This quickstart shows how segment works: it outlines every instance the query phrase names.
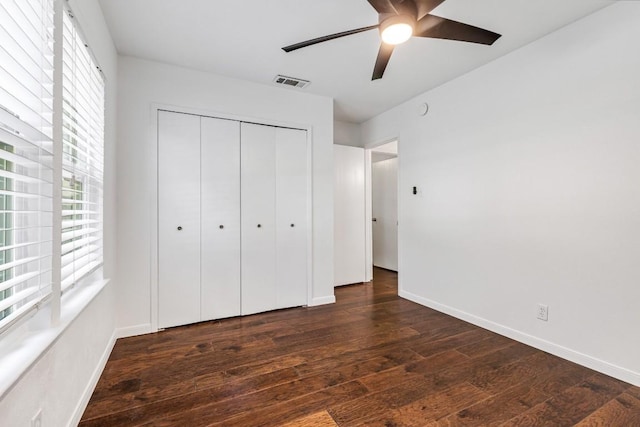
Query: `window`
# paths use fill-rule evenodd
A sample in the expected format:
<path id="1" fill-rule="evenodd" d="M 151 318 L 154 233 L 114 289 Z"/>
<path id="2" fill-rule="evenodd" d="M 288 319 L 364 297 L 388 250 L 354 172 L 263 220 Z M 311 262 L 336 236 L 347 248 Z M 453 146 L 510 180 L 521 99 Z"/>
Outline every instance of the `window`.
<path id="1" fill-rule="evenodd" d="M 50 296 L 57 305 L 60 301 L 60 292 L 75 284 L 102 265 L 102 229 L 104 110 L 104 82 L 101 73 L 74 23 L 72 14 L 66 11 L 54 20 L 54 6 L 65 7 L 61 0 L 0 0 L 0 137 L 0 333 L 5 331 L 22 316 L 35 310 Z M 54 35 L 61 38 L 62 56 L 54 58 Z M 62 140 L 54 139 L 54 128 L 62 130 Z M 53 201 L 54 194 L 61 194 L 61 205 Z M 54 22 L 62 23 L 54 33 Z M 60 225 L 61 234 L 52 231 Z M 54 218 L 61 218 L 61 223 L 54 223 Z M 53 74 L 56 66 L 62 73 Z M 54 111 L 61 111 L 60 116 L 54 116 Z M 54 93 L 62 93 L 62 97 L 55 97 Z"/>
<path id="2" fill-rule="evenodd" d="M 13 259 L 13 250 L 9 249 L 13 241 L 13 196 L 8 193 L 13 190 L 12 180 L 4 176 L 0 176 L 0 190 L 5 193 L 0 195 L 0 246 L 3 250 L 0 251 L 0 265 L 10 264 Z M 7 283 L 14 276 L 11 267 L 0 271 L 0 283 Z M 0 171 L 9 172 L 13 171 L 13 163 L 4 158 L 0 158 Z M 14 294 L 14 287 L 8 287 L 0 292 L 0 300 L 8 301 L 10 297 Z M 15 308 L 14 306 L 8 306 L 0 312 L 0 321 L 12 314 Z M 0 150 L 12 153 L 13 146 L 0 142 Z"/>
<path id="3" fill-rule="evenodd" d="M 0 331 L 4 330 L 24 313 L 31 311 L 51 293 L 52 191 L 53 39 L 53 0 L 21 1 L 1 0 L 0 5 L 0 112 Z"/>
<path id="4" fill-rule="evenodd" d="M 63 291 L 102 265 L 102 228 L 104 113 L 104 83 L 99 69 L 95 64 L 69 14 L 65 14 L 63 21 L 64 48 L 63 57 L 63 149 L 62 172 L 62 221 L 61 252 L 62 278 L 61 287 Z"/>

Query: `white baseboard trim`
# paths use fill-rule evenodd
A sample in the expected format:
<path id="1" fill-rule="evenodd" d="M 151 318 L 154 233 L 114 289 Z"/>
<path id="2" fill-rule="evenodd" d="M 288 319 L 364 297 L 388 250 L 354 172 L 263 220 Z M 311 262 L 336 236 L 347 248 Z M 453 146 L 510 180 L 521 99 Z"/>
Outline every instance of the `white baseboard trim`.
<path id="1" fill-rule="evenodd" d="M 157 331 L 153 330 L 150 323 L 146 323 L 148 324 L 143 324 L 125 327 L 121 328 L 117 328 L 115 332 L 117 338 L 123 338 L 140 335 L 156 332 Z"/>
<path id="2" fill-rule="evenodd" d="M 106 365 L 117 339 L 116 332 L 115 329 L 98 363 L 95 368 L 93 373 L 73 413 L 69 426 L 76 426 L 78 425 L 87 406 L 94 390 Z"/>
<path id="3" fill-rule="evenodd" d="M 316 306 L 328 304 L 332 304 L 336 302 L 335 295 L 327 295 L 329 296 L 319 297 L 313 298 L 309 306 Z"/>
<path id="4" fill-rule="evenodd" d="M 399 296 L 422 305 L 452 316 L 483 328 L 547 352 L 554 355 L 589 368 L 637 386 L 640 386 L 640 373 L 636 372 L 630 370 L 548 341 L 505 326 L 437 302 L 414 294 L 403 290 L 399 290 Z"/>

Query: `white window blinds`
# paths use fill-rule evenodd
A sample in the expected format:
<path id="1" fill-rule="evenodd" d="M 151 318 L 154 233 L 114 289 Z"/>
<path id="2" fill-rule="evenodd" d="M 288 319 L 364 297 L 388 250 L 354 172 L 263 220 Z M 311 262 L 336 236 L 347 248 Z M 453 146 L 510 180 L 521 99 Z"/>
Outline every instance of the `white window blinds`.
<path id="1" fill-rule="evenodd" d="M 100 266 L 103 261 L 102 245 L 103 235 L 103 201 L 104 82 L 100 71 L 93 60 L 70 16 L 65 15 L 63 21 L 63 144 L 62 177 L 62 210 L 61 287 L 63 291 Z"/>
<path id="2" fill-rule="evenodd" d="M 53 97 L 53 0 L 0 0 L 0 107 L 0 331 L 5 329 L 23 314 L 29 311 L 51 293 L 52 237 L 52 119 Z"/>

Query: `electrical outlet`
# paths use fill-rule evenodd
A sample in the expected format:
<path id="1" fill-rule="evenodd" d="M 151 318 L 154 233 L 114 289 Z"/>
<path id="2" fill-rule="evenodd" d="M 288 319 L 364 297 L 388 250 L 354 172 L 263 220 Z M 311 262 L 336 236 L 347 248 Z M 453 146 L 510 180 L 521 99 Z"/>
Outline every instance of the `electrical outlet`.
<path id="1" fill-rule="evenodd" d="M 544 321 L 548 321 L 548 306 L 543 304 L 538 304 L 537 313 L 537 318 Z"/>
<path id="2" fill-rule="evenodd" d="M 31 427 L 42 427 L 42 409 L 39 409 L 36 414 L 32 417 L 31 422 Z"/>

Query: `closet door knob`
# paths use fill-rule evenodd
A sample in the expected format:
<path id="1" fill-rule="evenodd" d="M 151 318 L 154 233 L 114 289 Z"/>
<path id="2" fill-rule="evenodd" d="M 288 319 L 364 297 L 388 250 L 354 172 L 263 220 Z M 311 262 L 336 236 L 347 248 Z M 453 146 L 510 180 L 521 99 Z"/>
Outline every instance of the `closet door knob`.
<path id="1" fill-rule="evenodd" d="M 182 226 L 178 226 L 177 229 L 179 231 L 181 231 L 183 229 Z"/>
<path id="2" fill-rule="evenodd" d="M 294 225 L 293 223 L 289 226 L 294 227 L 295 227 L 295 223 Z"/>
<path id="3" fill-rule="evenodd" d="M 257 227 L 260 228 L 261 228 L 261 224 L 257 224 Z"/>
<path id="4" fill-rule="evenodd" d="M 224 229 L 224 225 L 220 225 L 219 227 L 220 229 Z"/>

